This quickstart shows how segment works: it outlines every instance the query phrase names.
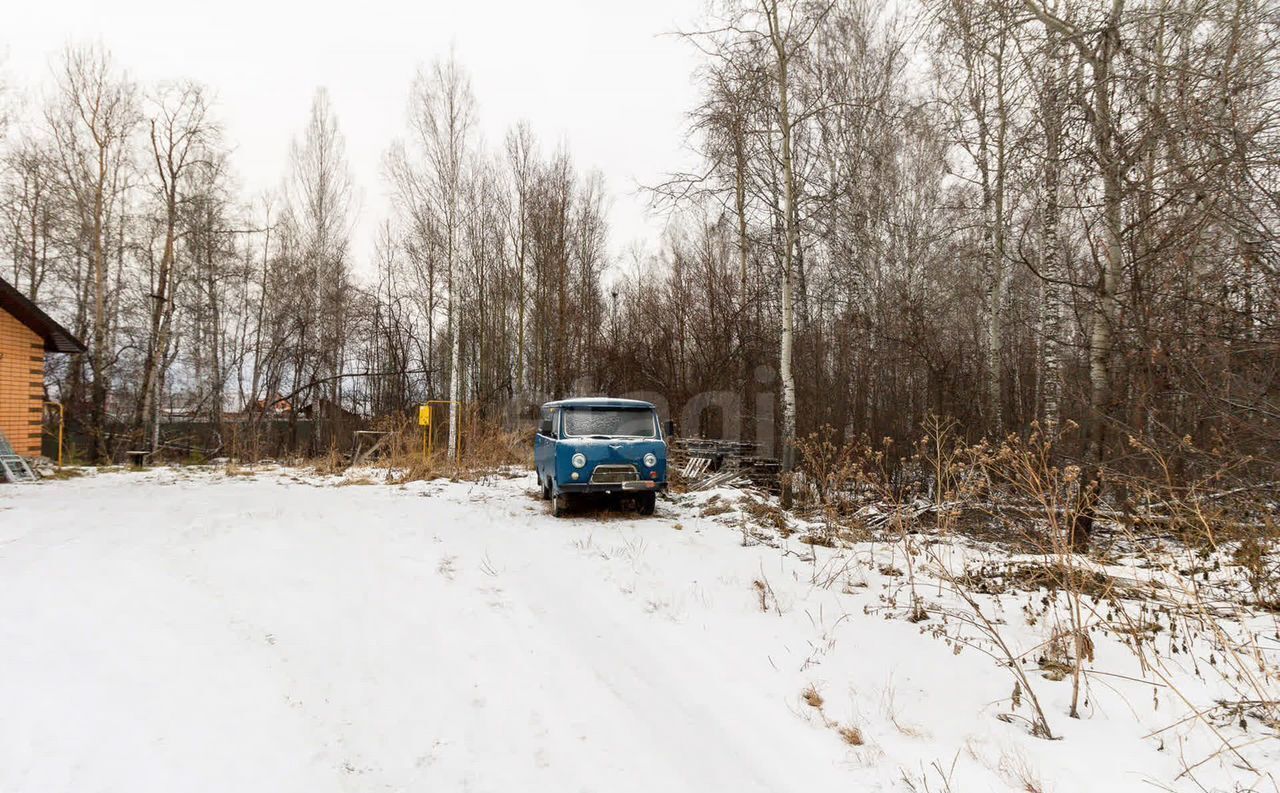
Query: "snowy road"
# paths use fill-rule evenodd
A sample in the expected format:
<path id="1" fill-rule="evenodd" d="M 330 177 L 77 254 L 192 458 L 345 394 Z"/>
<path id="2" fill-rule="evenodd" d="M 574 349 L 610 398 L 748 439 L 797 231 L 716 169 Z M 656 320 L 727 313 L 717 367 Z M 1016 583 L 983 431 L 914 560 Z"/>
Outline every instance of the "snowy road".
<path id="1" fill-rule="evenodd" d="M 143 474 L 107 474 L 0 491 L 0 790 L 11 792 L 329 791 L 749 791 L 904 790 L 903 774 L 927 777 L 934 761 L 984 790 L 1017 789 L 1025 752 L 1047 746 L 983 712 L 1007 685 L 980 655 L 954 657 L 943 643 L 920 637 L 916 626 L 862 614 L 874 595 L 810 586 L 811 566 L 766 547 L 744 548 L 734 531 L 664 502 L 657 517 L 551 518 L 528 479 L 391 486 L 320 486 L 282 471 L 246 477 L 164 470 Z M 1070 772 L 1072 757 L 1041 754 L 1032 764 L 1051 779 Z M 1121 758 L 1099 757 L 1097 778 L 1134 781 Z M 801 703 L 800 691 L 813 682 L 828 699 L 825 716 Z M 865 746 L 846 746 L 834 728 L 855 721 L 868 737 Z M 756 581 L 768 582 L 779 607 L 762 613 Z M 1092 752 L 1115 735 L 1077 740 L 1073 748 Z M 993 685 L 947 685 L 947 675 L 967 676 Z"/>
<path id="2" fill-rule="evenodd" d="M 713 626 L 683 619 L 710 596 L 696 578 L 682 578 L 677 590 L 635 592 L 639 582 L 610 580 L 613 558 L 644 579 L 649 532 L 672 532 L 663 520 L 555 521 L 525 492 L 528 482 L 496 488 L 444 487 L 460 500 L 371 487 L 330 487 L 228 480 L 213 484 L 160 473 L 161 487 L 124 474 L 48 485 L 4 504 L 0 644 L 6 649 L 0 695 L 3 790 L 298 790 L 783 790 L 800 777 L 836 783 L 841 777 L 839 744 L 794 716 L 765 656 L 730 635 L 708 642 Z M 752 594 L 744 580 L 737 609 L 746 612 Z"/>

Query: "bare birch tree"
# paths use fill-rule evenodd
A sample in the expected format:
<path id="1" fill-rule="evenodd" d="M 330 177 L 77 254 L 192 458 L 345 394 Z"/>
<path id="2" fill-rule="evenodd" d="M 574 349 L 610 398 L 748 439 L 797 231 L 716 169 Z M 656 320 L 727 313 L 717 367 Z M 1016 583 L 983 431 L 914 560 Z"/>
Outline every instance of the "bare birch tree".
<path id="1" fill-rule="evenodd" d="M 424 160 L 419 164 L 417 197 L 426 204 L 422 209 L 438 218 L 438 241 L 445 267 L 446 317 L 450 350 L 449 379 L 449 417 L 448 445 L 450 460 L 456 455 L 458 440 L 458 416 L 462 393 L 461 340 L 458 291 L 462 251 L 464 181 L 473 152 L 474 99 L 466 72 L 451 53 L 448 60 L 434 62 L 429 70 L 421 70 L 414 81 L 410 103 L 410 124 Z"/>
<path id="2" fill-rule="evenodd" d="M 301 234 L 306 272 L 311 273 L 316 313 L 314 325 L 317 346 L 312 381 L 317 387 L 311 388 L 317 417 L 328 411 L 335 421 L 342 404 L 342 385 L 347 326 L 346 303 L 350 287 L 349 242 L 352 220 L 353 187 L 345 153 L 345 143 L 326 90 L 320 88 L 315 94 L 303 138 L 295 142 L 291 151 L 291 173 L 287 192 L 291 212 Z M 331 434 L 325 441 L 331 447 L 338 439 Z"/>
<path id="3" fill-rule="evenodd" d="M 1114 107 L 1116 89 L 1113 68 L 1121 46 L 1121 27 L 1126 0 L 1113 0 L 1102 15 L 1089 19 L 1087 25 L 1057 16 L 1036 0 L 1024 0 L 1027 7 L 1048 27 L 1060 34 L 1068 45 L 1074 47 L 1090 69 L 1090 83 L 1086 105 L 1098 175 L 1102 185 L 1103 264 L 1097 287 L 1097 308 L 1092 325 L 1089 355 L 1091 426 L 1088 453 L 1091 464 L 1100 465 L 1105 457 L 1106 426 L 1112 395 L 1113 349 L 1120 319 L 1119 293 L 1124 267 L 1124 174 L 1128 166 L 1124 135 L 1117 122 Z"/>
<path id="4" fill-rule="evenodd" d="M 152 107 L 148 121 L 151 159 L 151 187 L 159 206 L 163 231 L 161 256 L 152 276 L 148 295 L 151 302 L 136 421 L 139 428 L 151 428 L 151 447 L 154 452 L 159 443 L 158 409 L 162 362 L 168 357 L 174 308 L 172 281 L 176 264 L 181 220 L 180 213 L 187 194 L 193 187 L 189 182 L 199 177 L 192 173 L 209 166 L 207 147 L 218 130 L 207 118 L 207 105 L 202 87 L 191 83 L 162 85 L 151 100 Z"/>
<path id="5" fill-rule="evenodd" d="M 91 296 L 90 370 L 92 375 L 89 417 L 90 459 L 99 460 L 110 454 L 106 441 L 106 422 L 115 354 L 112 337 L 115 320 L 112 309 L 111 256 L 123 250 L 117 239 L 122 236 L 123 211 L 120 205 L 130 164 L 130 140 L 138 118 L 133 84 L 117 72 L 109 52 L 98 46 L 70 47 L 64 52 L 56 73 L 58 93 L 46 116 L 55 141 L 63 185 L 76 206 L 87 239 L 88 291 Z"/>

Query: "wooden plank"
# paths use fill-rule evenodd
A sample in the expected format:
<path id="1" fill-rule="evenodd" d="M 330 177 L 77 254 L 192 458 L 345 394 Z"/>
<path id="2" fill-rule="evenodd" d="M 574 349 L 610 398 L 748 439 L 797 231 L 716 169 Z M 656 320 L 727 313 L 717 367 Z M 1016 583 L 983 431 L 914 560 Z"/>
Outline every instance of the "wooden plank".
<path id="1" fill-rule="evenodd" d="M 367 449 L 363 450 L 358 450 L 350 465 L 354 466 L 359 465 L 363 460 L 377 450 L 391 437 L 391 433 L 383 433 L 381 437 L 371 446 Z M 360 434 L 367 434 L 368 431 L 356 432 L 358 439 Z"/>

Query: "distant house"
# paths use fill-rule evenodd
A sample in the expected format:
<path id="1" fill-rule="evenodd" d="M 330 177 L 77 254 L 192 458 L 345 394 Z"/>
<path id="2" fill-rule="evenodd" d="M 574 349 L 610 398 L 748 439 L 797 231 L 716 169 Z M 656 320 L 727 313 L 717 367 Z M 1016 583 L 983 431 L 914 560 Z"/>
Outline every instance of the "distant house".
<path id="1" fill-rule="evenodd" d="M 321 398 L 313 402 L 303 406 L 299 409 L 299 413 L 307 419 L 312 420 L 360 422 L 364 419 L 360 414 L 347 409 L 327 398 Z"/>
<path id="2" fill-rule="evenodd" d="M 20 457 L 35 457 L 40 454 L 44 392 L 44 366 L 46 352 L 77 354 L 86 351 L 85 345 L 45 313 L 30 300 L 5 280 L 0 279 L 0 433 Z"/>
<path id="3" fill-rule="evenodd" d="M 260 418 L 268 420 L 288 419 L 293 411 L 293 404 L 287 399 L 277 393 L 267 399 L 258 399 L 250 401 L 244 403 L 243 407 L 237 410 L 227 410 L 223 412 L 222 417 L 223 422 L 246 422 L 254 418 Z"/>
<path id="4" fill-rule="evenodd" d="M 277 393 L 272 400 L 263 399 L 257 400 L 255 404 L 258 411 L 267 414 L 282 415 L 287 416 L 293 409 L 292 403 L 287 399 Z"/>

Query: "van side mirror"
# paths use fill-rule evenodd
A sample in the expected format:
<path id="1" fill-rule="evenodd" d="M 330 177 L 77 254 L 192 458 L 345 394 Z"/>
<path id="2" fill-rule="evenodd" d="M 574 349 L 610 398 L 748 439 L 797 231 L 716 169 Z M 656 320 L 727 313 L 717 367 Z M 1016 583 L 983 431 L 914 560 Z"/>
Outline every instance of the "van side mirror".
<path id="1" fill-rule="evenodd" d="M 670 438 L 675 436 L 676 432 L 676 426 L 674 421 L 669 419 L 664 423 L 664 437 Z"/>
<path id="2" fill-rule="evenodd" d="M 552 425 L 552 421 L 549 419 L 543 419 L 540 424 L 538 433 L 549 437 L 553 435 Z"/>

